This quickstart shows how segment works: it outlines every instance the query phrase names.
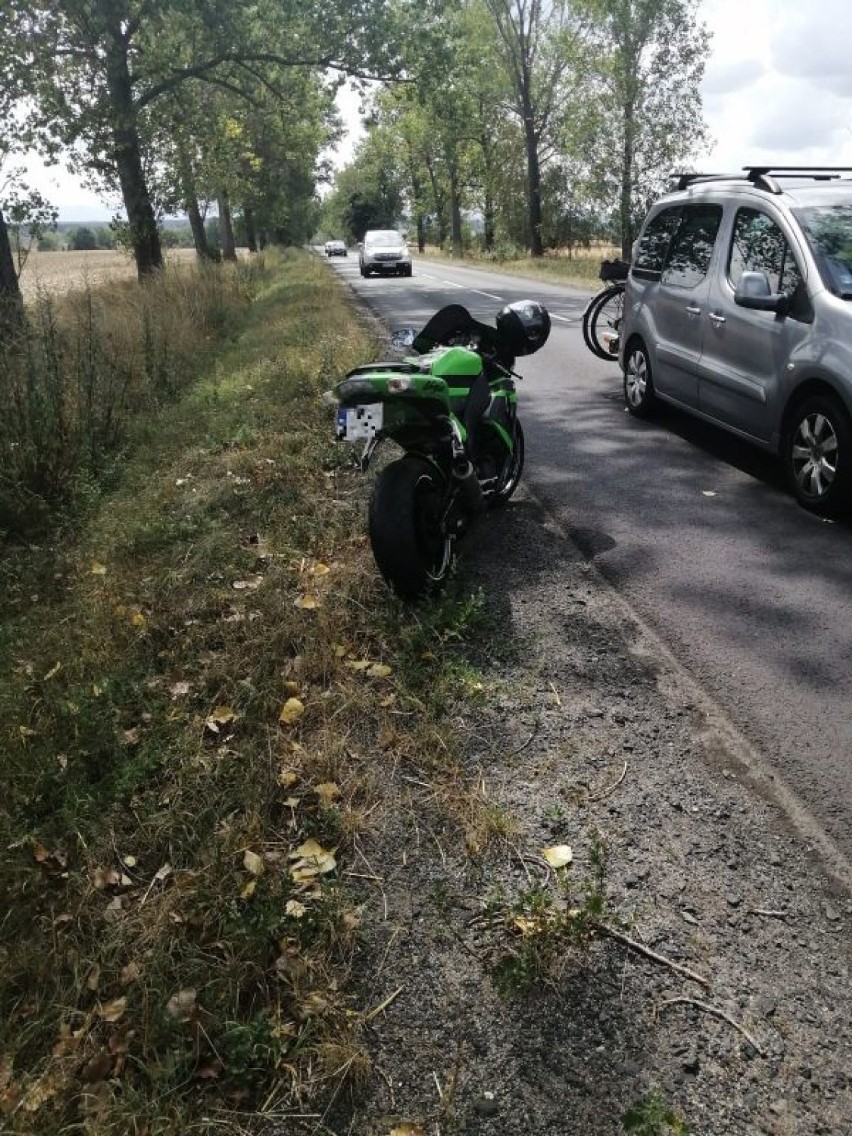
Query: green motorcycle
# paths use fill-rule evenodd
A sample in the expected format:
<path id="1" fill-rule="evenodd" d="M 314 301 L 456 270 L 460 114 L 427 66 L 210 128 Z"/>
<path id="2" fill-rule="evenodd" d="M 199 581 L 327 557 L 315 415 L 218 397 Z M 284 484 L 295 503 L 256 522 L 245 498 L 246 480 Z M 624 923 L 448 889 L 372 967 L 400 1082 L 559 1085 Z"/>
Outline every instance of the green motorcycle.
<path id="1" fill-rule="evenodd" d="M 517 413 L 515 358 L 538 351 L 548 339 L 551 318 L 544 306 L 534 301 L 518 301 L 500 310 L 494 327 L 479 322 L 460 304 L 440 309 L 417 335 L 409 330 L 395 338 L 418 353 L 399 362 L 377 362 L 355 368 L 337 386 L 337 436 L 340 441 L 365 443 L 359 465 L 364 472 L 381 442 L 389 438 L 403 449 L 404 455 L 383 468 L 376 480 L 369 507 L 369 533 L 374 556 L 381 574 L 402 599 L 415 600 L 442 587 L 450 570 L 456 540 L 487 507 L 508 502 L 519 484 L 524 464 L 524 436 Z"/>

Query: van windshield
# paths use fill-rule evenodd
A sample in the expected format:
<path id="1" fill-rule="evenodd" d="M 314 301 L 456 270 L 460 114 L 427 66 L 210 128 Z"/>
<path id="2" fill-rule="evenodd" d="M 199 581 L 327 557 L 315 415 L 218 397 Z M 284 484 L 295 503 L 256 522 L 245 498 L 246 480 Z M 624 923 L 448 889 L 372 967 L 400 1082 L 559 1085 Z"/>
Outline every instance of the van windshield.
<path id="1" fill-rule="evenodd" d="M 846 300 L 852 300 L 852 204 L 834 204 L 829 205 L 802 207 L 794 211 L 810 244 L 826 287 L 835 294 Z"/>
<path id="2" fill-rule="evenodd" d="M 367 234 L 365 238 L 367 244 L 380 246 L 398 246 L 403 242 L 400 234 L 395 231 L 375 231 Z"/>

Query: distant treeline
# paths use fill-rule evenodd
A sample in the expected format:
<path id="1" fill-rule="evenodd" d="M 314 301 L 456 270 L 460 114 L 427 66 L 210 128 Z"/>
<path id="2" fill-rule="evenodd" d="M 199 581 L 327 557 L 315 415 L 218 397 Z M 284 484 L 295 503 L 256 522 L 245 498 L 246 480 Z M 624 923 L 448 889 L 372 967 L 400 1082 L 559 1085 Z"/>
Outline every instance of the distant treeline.
<path id="1" fill-rule="evenodd" d="M 125 246 L 123 227 L 110 224 L 100 225 L 89 223 L 60 222 L 54 229 L 42 231 L 36 244 L 40 252 L 62 251 L 85 251 L 108 250 Z M 164 248 L 194 248 L 193 234 L 188 222 L 168 220 L 160 225 L 160 240 Z M 208 245 L 215 251 L 220 247 L 218 217 L 209 218 L 205 224 Z M 238 244 L 244 243 L 241 239 L 240 227 L 238 223 L 235 227 Z"/>

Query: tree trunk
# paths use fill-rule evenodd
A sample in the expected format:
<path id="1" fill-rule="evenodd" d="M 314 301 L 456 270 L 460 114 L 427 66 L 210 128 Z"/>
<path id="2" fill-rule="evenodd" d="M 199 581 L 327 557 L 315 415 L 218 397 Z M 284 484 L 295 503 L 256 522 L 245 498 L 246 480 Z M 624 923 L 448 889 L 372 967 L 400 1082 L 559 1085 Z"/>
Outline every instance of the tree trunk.
<path id="1" fill-rule="evenodd" d="M 431 161 L 427 161 L 427 168 L 429 175 L 435 207 L 436 220 L 438 231 L 438 243 L 440 248 L 444 248 L 447 236 L 447 228 L 445 195 L 441 189 Z"/>
<path id="2" fill-rule="evenodd" d="M 462 227 L 461 206 L 458 181 L 458 172 L 456 163 L 452 161 L 449 165 L 450 206 L 452 248 L 454 256 L 463 257 L 464 253 Z"/>
<path id="3" fill-rule="evenodd" d="M 109 34 L 106 47 L 107 79 L 111 106 L 112 136 L 115 161 L 128 220 L 138 275 L 141 279 L 163 268 L 163 257 L 156 220 L 145 177 L 129 68 L 127 39 L 117 26 Z"/>
<path id="4" fill-rule="evenodd" d="M 219 213 L 219 228 L 223 259 L 227 261 L 237 261 L 228 191 L 223 189 L 218 192 L 217 198 Z"/>
<path id="5" fill-rule="evenodd" d="M 627 100 L 623 108 L 624 122 L 624 133 L 621 178 L 620 218 L 621 238 L 621 258 L 626 261 L 631 260 L 633 236 L 632 213 L 632 197 L 631 190 L 633 178 L 634 146 L 634 107 L 632 101 Z"/>
<path id="6" fill-rule="evenodd" d="M 543 256 L 541 181 L 540 164 L 532 105 L 529 93 L 525 89 L 523 99 L 523 119 L 527 164 L 527 183 L 530 255 L 534 258 L 539 258 Z"/>
<path id="7" fill-rule="evenodd" d="M 198 259 L 202 261 L 207 261 L 212 259 L 211 253 L 208 242 L 204 222 L 198 202 L 193 171 L 189 157 L 184 147 L 179 144 L 178 154 L 180 181 L 183 199 L 192 232 L 195 249 Z"/>
<path id="8" fill-rule="evenodd" d="M 23 302 L 5 220 L 0 210 L 0 342 L 7 338 L 23 324 Z"/>
<path id="9" fill-rule="evenodd" d="M 421 255 L 425 252 L 425 222 L 423 214 L 418 212 L 416 221 L 417 233 L 417 240 L 418 250 Z"/>
<path id="10" fill-rule="evenodd" d="M 258 253 L 258 242 L 257 233 L 253 211 L 249 207 L 245 207 L 244 211 L 243 220 L 246 232 L 246 237 L 248 248 L 251 253 Z"/>
<path id="11" fill-rule="evenodd" d="M 205 262 L 214 259 L 208 243 L 204 220 L 196 197 L 194 195 L 184 200 L 192 233 L 195 249 L 198 259 Z"/>

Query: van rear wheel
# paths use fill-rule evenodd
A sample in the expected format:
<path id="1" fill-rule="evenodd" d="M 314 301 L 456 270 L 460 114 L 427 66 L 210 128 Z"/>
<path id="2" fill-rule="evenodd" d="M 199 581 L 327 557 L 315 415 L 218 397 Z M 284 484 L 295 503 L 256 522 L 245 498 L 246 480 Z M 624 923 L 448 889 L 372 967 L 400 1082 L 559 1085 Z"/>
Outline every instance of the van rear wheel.
<path id="1" fill-rule="evenodd" d="M 799 503 L 807 509 L 823 515 L 835 515 L 848 511 L 852 502 L 852 427 L 847 413 L 840 403 L 829 395 L 816 395 L 806 399 L 796 408 L 785 436 L 783 455 L 790 486 Z"/>
<path id="2" fill-rule="evenodd" d="M 654 392 L 652 372 L 646 347 L 641 341 L 637 340 L 630 344 L 625 356 L 623 389 L 626 406 L 630 414 L 638 418 L 648 418 L 656 409 L 656 397 Z"/>

